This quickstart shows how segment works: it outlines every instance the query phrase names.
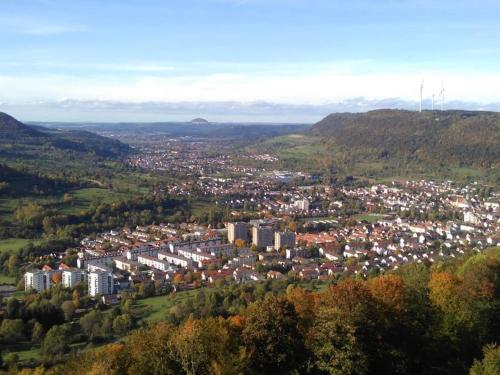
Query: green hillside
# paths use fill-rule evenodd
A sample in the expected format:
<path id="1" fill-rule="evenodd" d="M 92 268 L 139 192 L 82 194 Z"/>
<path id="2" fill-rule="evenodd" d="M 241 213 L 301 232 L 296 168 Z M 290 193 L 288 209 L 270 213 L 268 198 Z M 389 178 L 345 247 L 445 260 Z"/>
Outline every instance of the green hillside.
<path id="1" fill-rule="evenodd" d="M 107 138 L 85 131 L 65 131 L 35 126 L 31 126 L 23 124 L 7 114 L 0 112 L 0 157 L 5 158 L 16 158 L 31 157 L 35 156 L 37 152 L 44 155 L 63 152 L 69 155 L 87 154 L 105 158 L 117 158 L 125 156 L 130 151 L 130 147 L 118 141 Z"/>
<path id="2" fill-rule="evenodd" d="M 333 178 L 352 175 L 379 180 L 387 178 L 449 178 L 459 180 L 471 180 L 480 179 L 496 184 L 500 182 L 500 113 L 472 111 L 425 111 L 421 113 L 401 110 L 378 110 L 364 113 L 341 113 L 331 114 L 302 133 L 276 137 L 251 145 L 250 150 L 274 154 L 279 157 L 278 167 L 319 172 L 328 178 Z"/>
<path id="3" fill-rule="evenodd" d="M 372 160 L 400 160 L 459 166 L 472 166 L 488 168 L 496 165 L 500 159 L 500 114 L 492 112 L 464 111 L 429 111 L 419 112 L 395 110 L 379 110 L 358 114 L 332 114 L 311 127 L 311 134 L 325 138 L 327 143 L 338 146 Z"/>

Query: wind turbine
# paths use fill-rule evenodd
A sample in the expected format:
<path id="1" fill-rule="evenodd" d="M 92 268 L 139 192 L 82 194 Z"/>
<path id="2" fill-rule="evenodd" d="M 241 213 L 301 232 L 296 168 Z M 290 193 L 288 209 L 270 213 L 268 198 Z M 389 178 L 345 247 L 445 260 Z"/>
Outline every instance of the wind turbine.
<path id="1" fill-rule="evenodd" d="M 444 94 L 445 94 L 444 82 L 442 80 L 442 87 L 441 91 L 439 95 L 441 98 L 441 111 L 445 110 L 444 109 L 444 102 L 445 98 Z"/>
<path id="2" fill-rule="evenodd" d="M 432 110 L 434 110 L 434 103 L 435 99 L 435 95 L 433 92 L 432 97 Z"/>
<path id="3" fill-rule="evenodd" d="M 420 90 L 420 103 L 419 112 L 422 112 L 422 106 L 423 96 L 424 80 L 422 79 Z"/>

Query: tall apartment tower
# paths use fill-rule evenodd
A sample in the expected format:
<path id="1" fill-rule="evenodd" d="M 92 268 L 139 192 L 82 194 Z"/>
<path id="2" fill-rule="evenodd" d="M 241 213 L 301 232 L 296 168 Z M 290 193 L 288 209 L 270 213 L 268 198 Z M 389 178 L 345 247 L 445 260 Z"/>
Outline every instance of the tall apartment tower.
<path id="1" fill-rule="evenodd" d="M 243 222 L 234 222 L 228 224 L 228 240 L 230 243 L 234 243 L 237 239 L 240 239 L 246 242 L 248 239 L 248 227 L 247 223 Z"/>
<path id="2" fill-rule="evenodd" d="M 93 297 L 100 295 L 107 295 L 113 293 L 113 278 L 111 272 L 101 271 L 95 271 L 88 274 L 88 294 Z"/>
<path id="3" fill-rule="evenodd" d="M 68 270 L 64 270 L 62 273 L 62 283 L 64 287 L 71 288 L 75 287 L 78 283 L 85 283 L 87 280 L 87 272 L 83 270 L 77 269 L 70 269 Z"/>
<path id="4" fill-rule="evenodd" d="M 276 232 L 274 238 L 274 246 L 276 250 L 278 250 L 282 248 L 291 248 L 295 247 L 296 239 L 295 233 L 293 232 Z"/>
<path id="5" fill-rule="evenodd" d="M 26 291 L 33 289 L 39 292 L 50 289 L 51 285 L 51 279 L 52 273 L 49 271 L 36 270 L 32 271 L 26 272 L 24 276 L 25 288 Z"/>
<path id="6" fill-rule="evenodd" d="M 273 239 L 274 231 L 272 227 L 253 227 L 252 230 L 252 244 L 258 247 L 263 247 L 272 246 L 273 244 Z"/>

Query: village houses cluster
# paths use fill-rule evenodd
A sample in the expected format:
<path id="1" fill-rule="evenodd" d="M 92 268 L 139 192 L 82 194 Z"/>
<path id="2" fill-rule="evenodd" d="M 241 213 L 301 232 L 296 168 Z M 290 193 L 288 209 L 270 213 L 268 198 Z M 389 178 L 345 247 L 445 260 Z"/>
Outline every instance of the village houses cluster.
<path id="1" fill-rule="evenodd" d="M 56 279 L 66 287 L 72 288 L 79 283 L 86 283 L 90 297 L 116 294 L 142 283 L 154 283 L 174 285 L 176 289 L 209 286 L 218 281 L 242 283 L 289 277 L 305 280 L 325 280 L 343 274 L 367 275 L 394 269 L 411 262 L 435 262 L 441 259 L 484 250 L 487 246 L 500 246 L 500 204 L 496 193 L 475 185 L 460 186 L 451 182 L 436 183 L 431 181 L 407 181 L 387 186 L 343 187 L 334 192 L 329 188 L 293 188 L 289 202 L 306 217 L 310 210 L 310 200 L 330 200 L 328 207 L 336 207 L 328 218 L 304 219 L 300 228 L 289 230 L 290 210 L 269 210 L 263 206 L 255 209 L 262 210 L 262 219 L 227 222 L 224 228 L 216 229 L 190 223 L 150 225 L 145 227 L 125 228 L 100 234 L 95 238 L 82 239 L 76 267 L 69 267 L 60 261 L 56 269 L 47 266 L 25 272 L 25 289 L 42 291 L 51 287 Z M 357 201 L 365 214 L 354 219 L 340 216 L 338 209 L 345 204 L 346 199 Z M 199 284 L 183 278 L 188 272 L 199 275 Z M 339 193 L 346 198 L 338 201 Z"/>

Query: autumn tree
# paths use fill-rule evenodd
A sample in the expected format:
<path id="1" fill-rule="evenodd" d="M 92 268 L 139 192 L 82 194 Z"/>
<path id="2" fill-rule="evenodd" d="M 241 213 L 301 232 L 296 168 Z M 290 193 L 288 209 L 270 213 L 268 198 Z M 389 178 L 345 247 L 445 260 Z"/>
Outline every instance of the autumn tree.
<path id="1" fill-rule="evenodd" d="M 130 315 L 128 314 L 121 314 L 123 315 L 118 315 L 113 321 L 113 329 L 114 333 L 118 336 L 122 336 L 129 332 L 133 325 L 133 321 Z"/>
<path id="2" fill-rule="evenodd" d="M 128 338 L 125 345 L 123 358 L 128 374 L 147 375 L 175 375 L 181 373 L 181 368 L 177 360 L 174 346 L 172 342 L 172 338 L 176 331 L 175 327 L 165 322 L 161 322 L 156 325 L 135 330 Z"/>
<path id="3" fill-rule="evenodd" d="M 177 359 L 185 373 L 192 375 L 199 374 L 233 374 L 238 372 L 238 364 L 236 360 L 237 347 L 233 346 L 228 323 L 223 318 L 208 318 L 199 320 L 188 320 L 181 326 L 173 339 L 173 345 Z"/>
<path id="4" fill-rule="evenodd" d="M 500 374 L 500 346 L 491 344 L 486 346 L 483 351 L 483 359 L 474 361 L 473 365 L 470 370 L 470 375 L 496 375 Z"/>
<path id="5" fill-rule="evenodd" d="M 245 369 L 249 374 L 286 374 L 298 369 L 303 365 L 305 351 L 303 339 L 298 326 L 298 318 L 293 304 L 281 297 L 269 296 L 263 300 L 256 302 L 249 307 L 245 327 L 242 333 L 242 341 L 246 348 Z"/>
<path id="6" fill-rule="evenodd" d="M 64 301 L 61 306 L 62 312 L 63 310 L 64 316 L 66 321 L 71 321 L 72 317 L 73 318 L 75 311 L 75 307 L 73 302 L 71 301 Z"/>

